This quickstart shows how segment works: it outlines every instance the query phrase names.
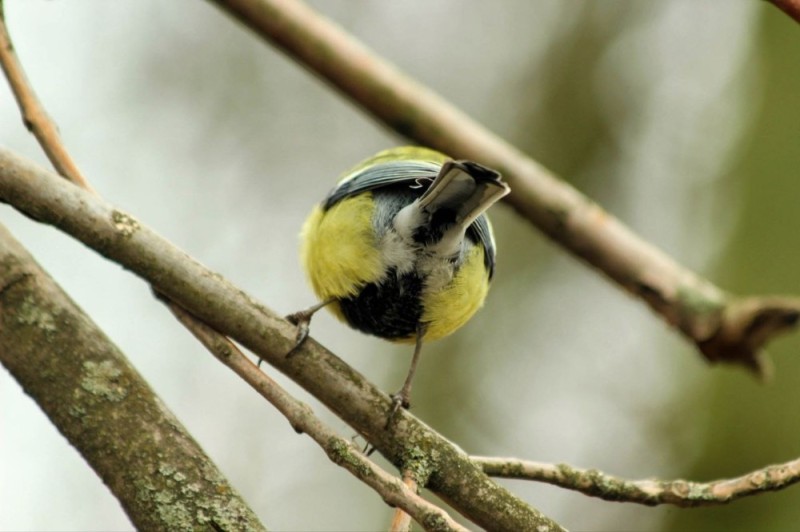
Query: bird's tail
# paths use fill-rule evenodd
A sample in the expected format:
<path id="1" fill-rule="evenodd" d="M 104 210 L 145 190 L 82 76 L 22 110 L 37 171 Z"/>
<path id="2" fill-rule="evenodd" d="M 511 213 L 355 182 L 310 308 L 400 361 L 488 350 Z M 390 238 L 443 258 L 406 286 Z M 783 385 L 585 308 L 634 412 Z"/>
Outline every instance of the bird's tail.
<path id="1" fill-rule="evenodd" d="M 432 217 L 431 222 L 457 226 L 463 230 L 470 226 L 476 219 L 494 203 L 510 192 L 508 185 L 501 180 L 499 173 L 472 161 L 446 161 L 429 188 L 418 200 L 419 208 Z"/>

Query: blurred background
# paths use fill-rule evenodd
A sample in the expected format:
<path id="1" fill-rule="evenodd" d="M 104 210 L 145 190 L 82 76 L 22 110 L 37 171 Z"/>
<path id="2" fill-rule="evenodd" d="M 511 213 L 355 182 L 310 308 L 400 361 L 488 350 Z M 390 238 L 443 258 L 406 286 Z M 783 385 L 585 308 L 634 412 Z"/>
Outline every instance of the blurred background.
<path id="1" fill-rule="evenodd" d="M 311 3 L 376 51 L 577 186 L 678 261 L 737 293 L 798 293 L 800 165 L 800 26 L 765 2 L 745 0 L 585 1 L 544 0 L 485 2 L 452 0 L 369 3 L 340 0 Z M 323 197 L 343 170 L 380 149 L 404 142 L 206 2 L 183 0 L 53 2 L 8 0 L 5 9 L 16 48 L 31 80 L 84 173 L 100 193 L 280 313 L 289 313 L 315 302 L 297 261 L 299 228 L 312 205 Z M 800 334 L 770 344 L 775 378 L 765 385 L 739 369 L 708 366 L 694 350 L 638 303 L 551 243 L 502 204 L 491 210 L 500 254 L 494 284 L 484 310 L 454 336 L 426 347 L 414 391 L 414 413 L 472 454 L 511 456 L 597 468 L 623 477 L 706 480 L 732 476 L 799 456 Z M 0 219 L 130 358 L 272 530 L 385 530 L 391 513 L 373 492 L 331 463 L 308 437 L 298 436 L 279 414 L 201 348 L 136 278 L 56 230 L 37 224 L 2 204 Z M 0 530 L 126 530 L 132 528 L 116 500 L 5 371 L 0 376 Z M 599 501 L 549 486 L 508 480 L 510 489 L 567 527 L 578 530 L 791 530 L 800 522 L 800 487 L 705 509 L 653 508 Z M 388 391 L 399 387 L 412 351 L 352 331 L 326 314 L 315 319 L 312 335 Z M 0 85 L 0 144 L 46 164 L 3 81 Z M 354 433 L 281 375 L 278 379 L 347 437 Z"/>

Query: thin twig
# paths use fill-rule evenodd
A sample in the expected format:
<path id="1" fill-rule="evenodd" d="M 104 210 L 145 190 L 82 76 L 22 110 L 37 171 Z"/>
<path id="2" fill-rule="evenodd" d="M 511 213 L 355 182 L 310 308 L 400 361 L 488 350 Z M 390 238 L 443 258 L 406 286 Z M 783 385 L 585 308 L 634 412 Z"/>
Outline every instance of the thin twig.
<path id="1" fill-rule="evenodd" d="M 423 451 L 434 473 L 425 487 L 448 501 L 451 507 L 481 527 L 515 530 L 535 530 L 538 526 L 560 531 L 560 526 L 490 479 L 460 450 L 408 412 L 402 410 L 390 430 L 384 430 L 385 420 L 392 403 L 389 397 L 343 361 L 310 338 L 289 359 L 285 355 L 295 344 L 296 329 L 277 313 L 266 308 L 216 273 L 210 271 L 130 215 L 113 207 L 102 199 L 68 183 L 36 164 L 0 147 L 0 200 L 37 221 L 55 226 L 149 282 L 154 288 L 216 330 L 244 346 L 287 375 L 331 409 L 400 469 L 404 469 L 410 459 L 419 459 L 409 451 Z"/>
<path id="2" fill-rule="evenodd" d="M 682 507 L 692 507 L 724 504 L 745 497 L 765 492 L 780 490 L 800 482 L 800 458 L 781 464 L 767 466 L 739 477 L 708 482 L 698 482 L 682 480 L 631 480 L 612 476 L 594 469 L 582 469 L 564 464 L 551 464 L 517 459 L 473 456 L 472 460 L 483 469 L 486 474 L 495 477 L 540 481 L 610 501 L 637 503 L 650 506 L 670 504 Z"/>
<path id="3" fill-rule="evenodd" d="M 499 507 L 514 508 L 516 513 L 504 520 L 510 528 L 526 528 L 540 525 L 552 530 L 560 530 L 559 526 L 505 490 L 496 485 L 477 470 L 461 469 L 458 474 L 452 474 L 450 478 L 443 477 L 438 489 L 447 495 L 453 501 L 462 503 L 453 506 L 469 516 L 474 514 L 476 523 L 497 521 L 492 519 L 494 509 Z M 26 125 L 33 126 L 33 131 L 45 132 L 37 137 L 56 168 L 67 177 L 82 184 L 86 190 L 93 191 L 86 181 L 77 170 L 73 172 L 70 168 L 75 166 L 61 142 L 54 125 L 49 119 L 36 98 L 33 90 L 28 83 L 15 55 L 3 21 L 3 39 L 0 47 L 3 53 L 3 67 L 19 102 Z M 74 215 L 70 224 L 74 228 L 81 225 L 88 234 L 105 225 L 106 230 L 111 230 L 111 235 L 107 234 L 108 239 L 103 242 L 95 241 L 99 252 L 115 254 L 111 249 L 120 243 L 118 239 L 126 240 L 143 230 L 136 220 L 121 211 L 115 210 L 107 211 L 100 219 L 92 217 L 97 214 L 96 208 L 103 203 L 98 197 L 99 204 L 94 205 L 95 211 L 89 203 L 73 203 Z M 332 400 L 329 394 L 336 389 L 327 382 L 331 369 L 317 368 L 318 381 L 306 380 L 306 386 L 312 390 L 323 382 L 322 393 L 317 397 L 329 395 L 328 400 L 337 403 L 340 415 L 347 420 L 349 416 L 351 425 L 361 428 L 362 434 L 374 433 L 370 424 L 375 420 L 359 418 L 356 422 L 351 417 L 359 415 L 351 402 L 340 403 L 341 397 Z M 240 296 L 259 314 L 254 323 L 260 322 L 262 330 L 288 329 L 285 321 L 275 316 L 268 316 L 269 312 L 260 307 L 254 307 L 253 301 L 239 290 L 228 287 L 231 291 L 227 294 L 219 294 L 220 302 L 230 299 L 231 293 Z M 405 460 L 403 450 L 390 448 L 397 445 L 396 435 L 384 431 L 380 434 L 386 437 L 381 448 L 384 455 L 390 456 L 394 453 L 397 464 L 402 464 Z M 29 182 L 25 185 L 46 187 L 39 190 L 27 189 L 41 198 L 52 196 L 59 184 L 54 182 L 46 183 L 41 181 L 35 184 Z M 19 177 L 24 175 L 33 176 L 6 158 L 0 165 L 5 173 L 5 177 Z M 371 415 L 380 419 L 385 419 L 385 414 L 374 408 L 385 396 L 373 389 L 369 404 L 371 408 Z M 164 279 L 164 275 L 151 271 L 152 277 L 147 279 L 158 294 L 167 294 L 171 291 L 157 281 Z M 174 251 L 166 241 L 156 244 L 156 249 L 150 249 L 152 259 L 162 252 L 175 257 Z M 470 498 L 470 492 L 475 489 L 494 495 L 474 502 Z M 275 337 L 260 346 L 262 354 L 269 351 L 274 355 Z M 345 379 L 351 378 L 352 369 L 346 367 L 340 360 L 336 359 L 342 365 L 337 368 Z M 54 222 L 48 213 L 34 214 L 29 210 L 27 214 L 41 220 L 49 218 Z M 184 280 L 174 280 L 167 286 L 187 288 Z M 285 336 L 278 340 L 279 352 L 286 353 Z M 453 465 L 461 463 L 462 467 L 468 463 L 465 456 L 456 456 Z M 214 277 L 211 272 L 207 271 L 195 280 L 203 286 L 203 278 Z M 184 253 L 178 252 L 178 262 L 192 263 Z M 127 257 L 137 262 L 147 270 L 149 268 L 143 258 Z M 456 450 L 439 446 L 443 457 Z M 51 206 L 46 208 L 52 214 L 59 211 L 61 206 Z M 314 348 L 311 342 L 307 342 L 304 351 Z M 0 20 L 2 17 L 2 1 L 0 0 Z M 467 489 L 462 484 L 469 481 L 470 485 Z M 442 439 L 439 445 L 449 445 Z M 214 319 L 206 319 L 207 323 L 212 324 Z M 279 354 L 277 360 L 282 361 L 284 357 Z M 271 361 L 274 366 L 277 358 L 273 357 Z M 11 153 L 2 152 L 0 158 Z M 184 303 L 182 308 L 193 308 Z M 264 327 L 265 318 L 270 326 Z M 302 384 L 302 378 L 294 377 Z M 172 299 L 169 295 L 165 295 L 165 299 Z M 4 201 L 12 201 L 6 196 Z M 32 211 L 37 211 L 38 207 L 33 207 Z M 201 303 L 200 307 L 210 307 Z M 124 249 L 117 249 L 125 254 Z M 176 299 L 180 304 L 182 299 Z M 256 336 L 262 336 L 259 331 Z M 362 393 L 361 401 L 365 399 Z M 373 438 L 377 441 L 382 438 Z"/>
<path id="4" fill-rule="evenodd" d="M 389 527 L 389 532 L 411 532 L 411 516 L 402 509 L 398 507 L 395 511 Z M 402 480 L 404 485 L 416 494 L 418 490 L 417 483 L 414 476 L 409 469 L 404 471 Z"/>
<path id="5" fill-rule="evenodd" d="M 57 127 L 40 102 L 26 76 L 23 68 L 17 57 L 6 25 L 2 1 L 0 1 L 0 63 L 21 111 L 23 122 L 28 130 L 34 135 L 53 166 L 59 174 L 80 186 L 90 191 L 95 192 L 87 180 L 80 171 L 61 140 Z"/>
<path id="6" fill-rule="evenodd" d="M 538 163 L 470 118 L 447 101 L 402 73 L 337 26 L 298 0 L 211 0 L 217 5 L 333 86 L 367 112 L 403 136 L 458 158 L 472 159 L 500 170 L 511 186 L 513 192 L 505 198 L 519 213 L 557 243 L 602 272 L 624 289 L 645 301 L 658 315 L 694 342 L 708 361 L 736 363 L 763 375 L 768 369 L 760 350 L 767 341 L 795 326 L 800 316 L 800 306 L 796 300 L 789 306 L 770 307 L 768 299 L 748 298 L 749 319 L 731 321 L 731 317 L 743 317 L 737 310 L 740 300 L 683 266 L 636 234 L 602 208 Z M 781 0 L 786 4 L 800 0 Z M 753 335 L 751 325 L 759 330 Z"/>
<path id="7" fill-rule="evenodd" d="M 315 416 L 310 407 L 291 396 L 247 358 L 228 338 L 218 333 L 173 302 L 164 301 L 177 318 L 215 357 L 232 370 L 285 416 L 295 431 L 308 434 L 326 453 L 330 459 L 376 491 L 387 504 L 403 509 L 427 530 L 467 530 L 451 518 L 446 512 L 419 496 L 414 490 L 373 463 L 350 441 L 340 436 Z"/>
<path id="8" fill-rule="evenodd" d="M 797 22 L 800 23 L 800 0 L 767 0 L 773 4 Z"/>

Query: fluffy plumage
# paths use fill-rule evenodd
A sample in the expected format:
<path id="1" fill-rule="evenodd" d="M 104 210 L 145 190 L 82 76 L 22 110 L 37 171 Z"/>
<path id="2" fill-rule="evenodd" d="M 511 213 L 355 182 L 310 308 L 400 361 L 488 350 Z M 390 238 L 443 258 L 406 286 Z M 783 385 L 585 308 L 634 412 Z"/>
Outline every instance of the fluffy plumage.
<path id="1" fill-rule="evenodd" d="M 352 169 L 312 212 L 303 229 L 303 263 L 317 296 L 324 301 L 333 300 L 329 308 L 341 319 L 358 330 L 394 341 L 414 341 L 419 325 L 426 325 L 424 340 L 433 340 L 448 335 L 463 325 L 481 306 L 486 296 L 495 261 L 495 247 L 489 224 L 483 212 L 509 190 L 496 172 L 471 162 L 454 162 L 434 150 L 407 147 L 384 151 Z M 440 176 L 443 165 L 449 165 L 449 171 Z"/>
<path id="2" fill-rule="evenodd" d="M 394 404 L 389 422 L 400 405 L 408 406 L 411 383 L 423 341 L 434 340 L 449 335 L 467 322 L 482 305 L 487 294 L 495 263 L 495 246 L 490 224 L 483 212 L 510 190 L 495 171 L 469 161 L 453 161 L 437 151 L 415 147 L 404 147 L 384 151 L 358 165 L 344 176 L 323 202 L 313 209 L 302 230 L 302 263 L 321 303 L 289 317 L 299 326 L 297 346 L 306 338 L 311 317 L 320 307 L 327 306 L 343 321 L 358 330 L 393 341 L 417 343 L 410 369 L 402 389 L 393 396 Z"/>

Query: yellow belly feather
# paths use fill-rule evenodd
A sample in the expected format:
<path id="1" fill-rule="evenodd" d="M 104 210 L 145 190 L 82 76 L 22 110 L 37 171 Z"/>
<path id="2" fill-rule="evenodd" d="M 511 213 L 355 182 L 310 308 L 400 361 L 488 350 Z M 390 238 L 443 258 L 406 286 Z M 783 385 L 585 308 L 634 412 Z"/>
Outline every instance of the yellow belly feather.
<path id="1" fill-rule="evenodd" d="M 475 245 L 470 251 L 465 261 L 461 266 L 450 283 L 441 290 L 426 295 L 423 300 L 424 307 L 422 321 L 429 324 L 425 336 L 424 340 L 435 340 L 449 335 L 465 324 L 477 311 L 482 305 L 488 292 L 489 286 L 488 274 L 484 264 L 484 251 L 480 245 Z"/>

